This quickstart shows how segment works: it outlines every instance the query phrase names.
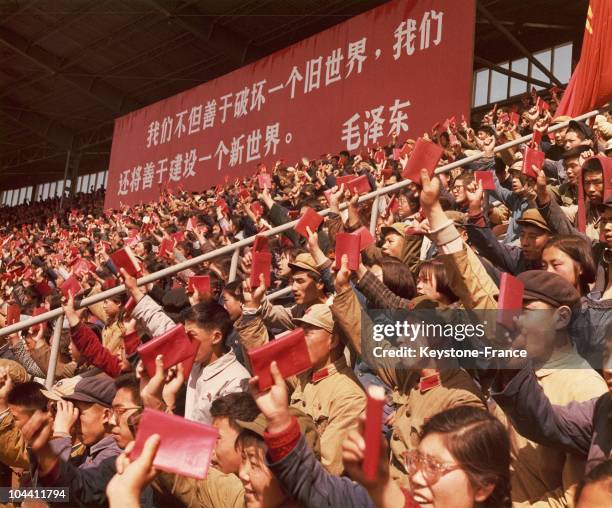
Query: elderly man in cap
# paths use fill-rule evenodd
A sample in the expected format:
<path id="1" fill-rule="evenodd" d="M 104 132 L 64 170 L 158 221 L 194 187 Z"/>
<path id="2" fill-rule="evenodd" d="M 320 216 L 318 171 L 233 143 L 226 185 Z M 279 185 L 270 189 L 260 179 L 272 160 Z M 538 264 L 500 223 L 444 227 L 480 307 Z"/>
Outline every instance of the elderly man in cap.
<path id="1" fill-rule="evenodd" d="M 575 401 L 582 402 L 598 397 L 607 391 L 606 384 L 602 378 L 576 350 L 569 332 L 573 311 L 581 297 L 573 286 L 557 274 L 540 270 L 532 270 L 518 274 L 518 279 L 524 284 L 523 311 L 517 321 L 517 336 L 512 347 L 525 349 L 534 367 L 534 374 L 544 393 L 553 404 L 565 405 Z M 513 503 L 535 503 L 539 501 L 563 504 L 571 502 L 573 487 L 581 479 L 585 464 L 583 460 L 560 449 L 543 446 L 527 439 L 507 423 L 513 445 L 511 477 Z M 510 409 L 507 413 L 512 421 L 515 414 Z M 505 421 L 505 415 L 498 411 L 497 417 Z"/>
<path id="2" fill-rule="evenodd" d="M 327 470 L 335 474 L 341 474 L 343 470 L 341 455 L 342 442 L 348 431 L 356 426 L 357 418 L 365 408 L 365 394 L 343 354 L 344 345 L 339 338 L 329 306 L 324 304 L 314 304 L 308 308 L 302 317 L 293 319 L 293 327 L 303 327 L 313 368 L 307 372 L 287 380 L 293 389 L 290 405 L 311 416 L 321 437 L 321 452 L 322 462 Z M 255 315 L 237 325 L 243 347 L 247 350 L 269 343 L 268 333 L 261 317 Z"/>
<path id="3" fill-rule="evenodd" d="M 43 390 L 43 394 L 56 403 L 55 417 L 37 411 L 24 426 L 22 430 L 24 437 L 30 446 L 38 464 L 39 483 L 44 486 L 70 487 L 70 502 L 75 506 L 91 505 L 98 506 L 106 506 L 105 487 L 115 471 L 115 460 L 121 451 L 112 433 L 113 403 L 117 391 L 113 379 L 103 373 L 95 376 L 85 377 L 78 381 L 71 392 L 65 393 Z M 84 454 L 70 459 L 70 453 L 73 447 L 73 435 L 85 448 Z"/>

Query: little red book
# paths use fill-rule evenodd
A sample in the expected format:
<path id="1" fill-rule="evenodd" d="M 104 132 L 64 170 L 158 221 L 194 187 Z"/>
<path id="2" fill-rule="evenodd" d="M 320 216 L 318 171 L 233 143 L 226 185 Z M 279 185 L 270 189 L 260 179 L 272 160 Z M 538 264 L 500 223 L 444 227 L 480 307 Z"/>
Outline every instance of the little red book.
<path id="1" fill-rule="evenodd" d="M 336 179 L 336 185 L 339 187 L 344 184 L 346 189 L 348 183 L 355 178 L 355 175 L 347 175 L 343 176 L 338 176 Z"/>
<path id="2" fill-rule="evenodd" d="M 273 340 L 262 346 L 249 350 L 248 353 L 253 375 L 259 377 L 258 381 L 260 390 L 265 390 L 274 384 L 273 382 L 270 370 L 270 364 L 275 360 L 281 373 L 284 378 L 302 373 L 312 367 L 312 363 L 306 341 L 303 328 L 298 328 L 279 335 Z"/>
<path id="3" fill-rule="evenodd" d="M 389 202 L 387 208 L 388 215 L 389 214 L 396 212 L 399 208 L 399 202 L 396 196 L 393 196 Z"/>
<path id="4" fill-rule="evenodd" d="M 544 100 L 540 97 L 538 97 L 536 104 L 538 111 L 543 112 L 541 111 L 546 111 L 550 109 L 550 104 Z"/>
<path id="5" fill-rule="evenodd" d="M 33 317 L 46 313 L 49 309 L 43 306 L 34 309 L 32 315 Z M 39 324 L 43 326 L 43 330 L 47 330 L 47 323 L 46 321 L 42 323 Z M 35 329 L 37 330 L 39 325 L 35 325 Z"/>
<path id="6" fill-rule="evenodd" d="M 20 321 L 21 309 L 19 305 L 15 304 L 7 305 L 6 323 L 6 327 L 7 326 L 11 325 Z"/>
<path id="7" fill-rule="evenodd" d="M 522 172 L 527 176 L 537 179 L 537 173 L 534 171 L 532 166 L 536 166 L 541 171 L 545 156 L 544 152 L 539 150 L 526 147 L 524 151 L 523 158 L 523 165 Z"/>
<path id="8" fill-rule="evenodd" d="M 356 178 L 355 178 L 347 183 L 347 186 L 352 195 L 358 194 L 357 195 L 365 194 L 371 191 L 371 187 L 367 175 L 362 175 Z"/>
<path id="9" fill-rule="evenodd" d="M 269 289 L 271 282 L 272 256 L 271 252 L 263 251 L 258 252 L 254 252 L 252 256 L 252 261 L 250 279 L 251 286 L 253 289 L 259 287 L 260 283 L 260 274 L 264 274 L 265 287 Z"/>
<path id="10" fill-rule="evenodd" d="M 271 188 L 271 179 L 270 175 L 266 173 L 263 173 L 258 175 L 258 184 L 261 189 Z"/>
<path id="11" fill-rule="evenodd" d="M 497 322 L 509 329 L 513 329 L 515 325 L 514 320 L 521 312 L 523 305 L 524 284 L 520 280 L 508 273 L 501 273 L 500 288 L 498 300 Z"/>
<path id="12" fill-rule="evenodd" d="M 160 244 L 158 254 L 159 257 L 166 257 L 173 251 L 175 243 L 174 239 L 168 238 L 163 238 L 161 243 Z"/>
<path id="13" fill-rule="evenodd" d="M 179 416 L 151 409 L 145 407 L 140 418 L 134 447 L 130 455 L 131 460 L 137 459 L 143 451 L 145 441 L 153 434 L 159 434 L 160 442 L 153 464 L 155 468 L 163 471 L 201 480 L 206 477 L 218 436 L 218 430 L 213 426 L 189 420 Z"/>
<path id="14" fill-rule="evenodd" d="M 364 432 L 365 450 L 363 464 L 363 469 L 364 475 L 367 480 L 374 480 L 376 477 L 380 455 L 380 451 L 382 435 L 383 413 L 385 398 L 385 392 L 383 387 L 376 385 L 372 385 L 368 388 L 367 395 L 366 418 Z"/>
<path id="15" fill-rule="evenodd" d="M 188 294 L 193 294 L 194 290 L 197 289 L 200 295 L 211 292 L 210 275 L 198 275 L 189 277 L 188 282 Z"/>
<path id="16" fill-rule="evenodd" d="M 41 281 L 34 286 L 39 295 L 44 298 L 50 294 L 51 294 L 53 290 L 49 284 L 45 281 Z"/>
<path id="17" fill-rule="evenodd" d="M 140 263 L 130 247 L 127 246 L 122 249 L 116 251 L 110 255 L 111 260 L 118 271 L 121 268 L 125 269 L 128 274 L 136 278 L 141 270 Z"/>
<path id="18" fill-rule="evenodd" d="M 306 207 L 305 211 L 294 228 L 295 231 L 306 238 L 308 238 L 307 226 L 313 232 L 317 231 L 317 230 L 323 221 L 325 219 L 320 215 L 313 209 L 309 207 Z"/>
<path id="19" fill-rule="evenodd" d="M 510 122 L 516 126 L 518 127 L 520 118 L 518 113 L 516 112 L 512 112 L 510 115 Z"/>
<path id="20" fill-rule="evenodd" d="M 382 150 L 377 150 L 374 157 L 376 163 L 379 164 L 383 163 L 385 161 L 386 157 L 385 152 Z"/>
<path id="21" fill-rule="evenodd" d="M 172 235 L 172 237 L 176 243 L 181 242 L 185 240 L 185 233 L 182 231 L 178 231 Z"/>
<path id="22" fill-rule="evenodd" d="M 67 279 L 66 279 L 60 287 L 60 290 L 64 296 L 64 297 L 69 298 L 71 294 L 74 298 L 82 289 L 82 288 L 76 276 L 72 275 Z"/>
<path id="23" fill-rule="evenodd" d="M 178 324 L 168 330 L 163 334 L 154 338 L 138 347 L 137 351 L 150 378 L 155 374 L 155 360 L 158 355 L 163 355 L 163 363 L 165 370 L 182 362 L 185 369 L 185 376 L 188 377 L 194 357 L 198 348 L 198 343 L 193 343 L 189 338 L 182 324 Z"/>
<path id="24" fill-rule="evenodd" d="M 415 147 L 402 173 L 402 178 L 411 180 L 416 183 L 420 183 L 420 173 L 423 168 L 427 169 L 429 176 L 432 177 L 435 169 L 442 155 L 443 151 L 442 147 L 430 141 L 419 138 L 416 143 Z"/>
<path id="25" fill-rule="evenodd" d="M 336 235 L 335 258 L 335 269 L 337 270 L 341 268 L 341 259 L 343 255 L 347 255 L 348 259 L 348 268 L 353 271 L 357 270 L 359 268 L 360 260 L 360 244 L 361 240 L 360 236 L 349 233 L 339 233 Z"/>
<path id="26" fill-rule="evenodd" d="M 482 186 L 484 190 L 495 190 L 495 184 L 494 180 L 493 175 L 490 171 L 475 171 L 474 174 L 477 182 L 482 181 Z"/>
<path id="27" fill-rule="evenodd" d="M 412 145 L 408 143 L 404 143 L 404 144 L 401 148 L 399 155 L 400 156 L 399 158 L 410 156 L 413 150 L 413 146 Z"/>
<path id="28" fill-rule="evenodd" d="M 253 214 L 257 216 L 257 217 L 261 217 L 262 216 L 264 211 L 263 207 L 259 201 L 252 201 L 254 202 L 250 203 L 250 208 Z"/>
<path id="29" fill-rule="evenodd" d="M 268 245 L 269 241 L 267 236 L 260 235 L 256 235 L 253 245 L 253 251 L 256 252 L 268 251 Z"/>
<path id="30" fill-rule="evenodd" d="M 362 251 L 369 246 L 375 243 L 375 241 L 368 228 L 363 226 L 358 229 L 351 234 L 359 236 L 360 240 L 360 251 Z"/>
<path id="31" fill-rule="evenodd" d="M 532 146 L 537 149 L 539 149 L 542 138 L 542 132 L 538 130 L 534 130 L 533 132 L 532 141 Z"/>

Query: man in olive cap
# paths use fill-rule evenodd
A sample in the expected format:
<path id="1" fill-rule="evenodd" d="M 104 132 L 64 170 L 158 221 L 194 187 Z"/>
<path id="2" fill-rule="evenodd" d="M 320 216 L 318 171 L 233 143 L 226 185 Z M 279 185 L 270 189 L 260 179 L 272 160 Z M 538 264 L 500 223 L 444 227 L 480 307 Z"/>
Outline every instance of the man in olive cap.
<path id="1" fill-rule="evenodd" d="M 341 474 L 343 469 L 341 457 L 341 448 L 342 442 L 348 431 L 355 427 L 358 417 L 365 408 L 365 395 L 361 386 L 347 362 L 343 353 L 344 345 L 340 339 L 330 307 L 325 304 L 314 304 L 308 308 L 302 317 L 293 319 L 293 326 L 303 328 L 310 357 L 313 366 L 311 370 L 287 380 L 293 388 L 290 401 L 290 405 L 309 415 L 314 421 L 321 438 L 321 450 L 322 462 L 327 470 L 335 474 Z M 261 318 L 256 316 L 238 329 L 243 347 L 247 350 L 260 346 L 269 342 L 268 332 Z"/>
<path id="2" fill-rule="evenodd" d="M 248 321 L 253 316 L 261 316 L 266 326 L 272 329 L 294 329 L 293 319 L 302 316 L 307 309 L 315 304 L 325 303 L 328 299 L 323 278 L 325 270 L 329 270 L 331 263 L 328 259 L 322 264 L 318 264 L 310 253 L 300 253 L 289 266 L 291 270 L 291 287 L 295 305 L 288 307 L 280 305 L 272 305 L 265 297 L 265 287 L 262 280 L 258 288 L 252 288 L 251 300 L 243 305 L 243 316 L 234 324 L 237 329 L 243 324 L 244 320 Z"/>
<path id="3" fill-rule="evenodd" d="M 532 270 L 518 274 L 518 279 L 524 284 L 523 311 L 517 321 L 518 334 L 513 347 L 526 349 L 536 383 L 551 402 L 562 406 L 576 402 L 584 402 L 598 397 L 607 392 L 607 386 L 602 378 L 576 350 L 569 333 L 569 325 L 572 318 L 572 310 L 580 300 L 580 296 L 572 285 L 556 273 L 539 270 Z M 520 399 L 511 402 L 504 389 L 494 397 L 515 426 L 510 427 L 511 439 L 515 446 L 516 452 L 513 458 L 511 479 L 513 503 L 535 503 L 539 500 L 546 500 L 551 504 L 570 504 L 572 499 L 571 488 L 581 479 L 585 461 L 559 448 L 551 448 L 529 440 L 525 437 L 517 409 L 522 403 Z M 500 381 L 497 388 L 503 387 L 504 380 L 512 379 L 513 373 L 502 369 L 498 377 Z M 503 415 L 497 414 L 504 421 Z"/>

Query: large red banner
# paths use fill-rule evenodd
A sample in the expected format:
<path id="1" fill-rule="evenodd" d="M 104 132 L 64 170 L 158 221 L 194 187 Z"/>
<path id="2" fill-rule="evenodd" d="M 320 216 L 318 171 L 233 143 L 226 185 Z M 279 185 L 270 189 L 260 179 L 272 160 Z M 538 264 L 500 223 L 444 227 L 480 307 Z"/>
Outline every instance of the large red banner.
<path id="1" fill-rule="evenodd" d="M 359 149 L 387 143 L 391 135 L 397 135 L 400 140 L 418 137 L 446 118 L 468 113 L 471 94 L 475 0 L 396 0 L 367 12 L 229 74 L 119 118 L 115 122 L 105 206 L 109 208 L 156 200 L 162 187 L 202 190 L 254 173 L 261 162 L 271 166 L 276 160 L 297 161 L 303 157 L 318 158 L 320 154 Z"/>

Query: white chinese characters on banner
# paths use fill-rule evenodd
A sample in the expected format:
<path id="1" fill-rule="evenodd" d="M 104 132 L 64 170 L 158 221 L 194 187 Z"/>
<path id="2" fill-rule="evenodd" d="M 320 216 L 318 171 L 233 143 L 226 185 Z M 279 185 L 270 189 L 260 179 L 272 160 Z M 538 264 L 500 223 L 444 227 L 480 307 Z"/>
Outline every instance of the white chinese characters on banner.
<path id="1" fill-rule="evenodd" d="M 429 48 L 432 41 L 435 46 L 440 44 L 442 40 L 443 18 L 444 13 L 431 10 L 424 13 L 418 26 L 419 38 L 419 50 L 424 50 Z M 404 53 L 409 56 L 413 55 L 416 49 L 415 42 L 417 35 L 417 20 L 413 19 L 406 19 L 399 24 L 394 32 L 394 37 L 395 41 L 393 47 L 394 52 L 393 57 L 397 61 Z M 431 22 L 436 21 L 436 37 L 431 41 Z"/>
<path id="2" fill-rule="evenodd" d="M 363 117 L 358 113 L 353 114 L 349 119 L 342 124 L 341 139 L 345 144 L 347 151 L 355 150 L 363 146 L 367 146 L 376 145 L 381 137 L 388 136 L 398 136 L 403 132 L 407 132 L 409 128 L 407 121 L 408 116 L 403 110 L 411 105 L 409 99 L 401 103 L 400 99 L 395 99 L 394 103 L 388 107 L 389 118 L 388 120 L 389 130 L 385 132 L 384 123 L 385 125 L 385 106 L 383 105 L 367 110 L 363 113 Z M 361 129 L 363 126 L 363 134 Z"/>
<path id="3" fill-rule="evenodd" d="M 378 59 L 384 51 L 389 51 L 388 58 L 396 61 L 403 57 L 414 55 L 418 51 L 430 50 L 442 42 L 444 12 L 428 8 L 425 12 L 392 24 L 395 30 L 391 30 L 387 39 L 390 48 L 376 48 L 376 43 L 363 36 L 351 36 L 341 48 L 336 43 L 323 54 L 311 55 L 300 62 L 290 63 L 283 72 L 284 77 L 275 78 L 273 84 L 266 79 L 259 79 L 237 85 L 233 91 L 204 99 L 200 104 L 180 107 L 181 111 L 160 113 L 159 118 L 148 123 L 145 135 L 145 146 L 149 149 L 210 130 L 213 135 L 215 129 L 258 113 L 268 106 L 273 94 L 283 94 L 285 100 L 316 93 L 343 80 L 357 79 L 364 69 Z M 153 188 L 154 183 L 163 185 L 196 176 L 198 168 L 203 171 L 215 163 L 218 171 L 235 168 L 277 154 L 280 142 L 291 143 L 292 135 L 286 132 L 281 139 L 279 122 L 264 125 L 260 128 L 243 128 L 240 133 L 224 139 L 212 139 L 206 153 L 198 154 L 195 148 L 172 155 L 168 153 L 154 157 L 157 161 L 141 161 L 134 167 L 121 172 L 117 194 L 123 195 Z M 378 144 L 388 136 L 397 136 L 409 131 L 409 117 L 407 110 L 411 104 L 409 100 L 396 98 L 392 104 L 373 106 L 354 113 L 339 128 L 342 143 L 348 151 Z"/>

